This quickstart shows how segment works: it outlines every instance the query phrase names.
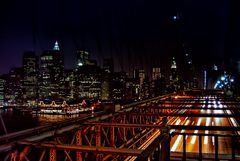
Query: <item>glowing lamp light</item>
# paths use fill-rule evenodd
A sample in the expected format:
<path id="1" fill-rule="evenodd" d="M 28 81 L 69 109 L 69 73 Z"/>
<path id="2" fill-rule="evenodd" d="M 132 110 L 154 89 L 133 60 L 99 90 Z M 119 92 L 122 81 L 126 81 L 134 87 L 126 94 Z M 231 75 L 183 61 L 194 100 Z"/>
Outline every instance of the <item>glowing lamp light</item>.
<path id="1" fill-rule="evenodd" d="M 173 19 L 176 20 L 177 18 L 177 16 L 173 16 Z"/>
<path id="2" fill-rule="evenodd" d="M 222 75 L 221 80 L 224 81 L 225 79 L 224 75 L 223 77 Z"/>
<path id="3" fill-rule="evenodd" d="M 79 61 L 78 66 L 83 66 L 83 63 L 80 62 Z"/>
<path id="4" fill-rule="evenodd" d="M 232 79 L 230 79 L 231 82 L 235 82 L 234 81 L 233 77 Z"/>

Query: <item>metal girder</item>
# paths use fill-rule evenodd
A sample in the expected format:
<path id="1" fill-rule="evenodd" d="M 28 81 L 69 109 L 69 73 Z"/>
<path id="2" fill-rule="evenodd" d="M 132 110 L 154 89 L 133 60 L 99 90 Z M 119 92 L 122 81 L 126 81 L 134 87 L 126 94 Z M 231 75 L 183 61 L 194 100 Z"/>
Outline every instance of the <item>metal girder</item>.
<path id="1" fill-rule="evenodd" d="M 56 149 L 54 148 L 50 148 L 49 153 L 49 161 L 57 161 Z"/>
<path id="2" fill-rule="evenodd" d="M 80 130 L 79 129 L 76 133 L 76 144 L 77 146 L 81 146 L 82 144 L 82 131 Z M 81 152 L 76 152 L 76 160 L 78 161 L 82 161 L 82 156 Z"/>
<path id="3" fill-rule="evenodd" d="M 93 118 L 91 114 L 84 117 L 66 120 L 67 121 L 63 121 L 56 123 L 49 124 L 42 126 L 41 126 L 34 128 L 29 129 L 16 132 L 5 135 L 0 136 L 0 141 L 8 140 L 12 140 L 15 139 L 15 141 L 15 142 L 10 142 L 8 144 L 4 144 L 0 146 L 0 152 L 9 151 L 15 146 L 15 143 L 17 140 L 17 139 L 25 137 L 25 139 L 23 140 L 30 141 L 34 141 L 34 142 L 46 139 L 46 138 L 53 137 L 57 134 L 61 134 L 65 132 L 73 130 L 78 128 L 82 125 L 78 124 L 88 120 L 90 121 L 91 119 L 95 120 L 101 118 L 102 114 L 103 113 L 98 113 L 96 116 L 96 118 Z"/>
<path id="4" fill-rule="evenodd" d="M 85 125 L 92 125 L 106 127 L 115 127 L 130 128 L 160 128 L 158 129 L 165 127 L 164 125 L 157 125 L 153 123 L 154 124 L 132 124 L 116 123 L 109 123 L 105 122 L 101 123 L 89 122 L 84 124 Z"/>
<path id="5" fill-rule="evenodd" d="M 129 156 L 136 156 L 142 153 L 142 150 L 136 149 L 119 148 L 105 147 L 92 146 L 76 145 L 62 144 L 44 143 L 35 143 L 23 142 L 19 142 L 19 144 L 28 145 L 33 146 L 37 148 L 48 149 L 63 150 L 67 150 L 83 152 L 92 152 L 97 153 L 110 154 L 108 153 L 115 154 Z"/>
<path id="6" fill-rule="evenodd" d="M 193 113 L 188 112 L 184 113 L 168 113 L 164 112 L 165 113 L 146 113 L 143 115 L 150 116 L 162 116 L 160 117 L 167 116 L 172 116 L 187 117 L 237 117 L 240 115 L 236 114 L 223 114 L 225 113 L 221 114 L 207 113 L 203 114 L 205 113 L 195 113 L 191 112 Z M 137 113 L 131 113 L 131 115 L 140 115 Z"/>
<path id="7" fill-rule="evenodd" d="M 240 127 L 236 127 L 224 126 L 200 126 L 186 125 L 188 126 L 184 125 L 170 125 L 168 126 L 172 129 L 178 129 L 182 130 L 180 129 L 193 130 L 206 130 L 221 131 L 240 131 Z"/>
<path id="8" fill-rule="evenodd" d="M 64 121 L 56 122 L 58 123 L 53 123 L 41 126 L 28 129 L 16 132 L 10 133 L 9 134 L 0 136 L 0 141 L 10 140 L 13 139 L 17 139 L 24 136 L 26 137 L 30 135 L 40 135 L 38 134 L 43 133 L 56 130 L 59 129 L 66 129 L 73 126 L 75 124 L 79 124 L 79 122 L 83 122 L 87 120 L 93 119 L 91 114 L 88 115 L 83 117 L 78 118 L 70 119 Z M 97 117 L 101 117 L 103 113 L 99 113 L 95 116 Z M 51 133 L 53 133 L 52 131 Z"/>
<path id="9" fill-rule="evenodd" d="M 166 139 L 166 135 L 162 134 L 164 135 L 159 135 L 144 151 L 141 151 L 143 152 L 139 155 L 137 157 L 135 160 L 136 161 L 144 161 L 148 160 L 148 158 L 155 150 L 164 139 Z"/>

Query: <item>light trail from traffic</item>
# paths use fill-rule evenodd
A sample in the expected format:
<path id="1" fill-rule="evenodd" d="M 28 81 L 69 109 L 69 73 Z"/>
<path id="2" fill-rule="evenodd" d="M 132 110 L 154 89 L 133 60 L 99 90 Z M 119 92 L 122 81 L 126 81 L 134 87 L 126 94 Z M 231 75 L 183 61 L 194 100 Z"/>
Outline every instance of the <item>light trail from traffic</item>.
<path id="1" fill-rule="evenodd" d="M 237 122 L 234 118 L 218 117 L 186 117 L 183 121 L 179 122 L 179 117 L 174 117 L 174 120 L 173 120 L 171 125 L 185 125 L 204 126 L 208 127 L 213 126 L 233 126 L 237 127 L 239 126 Z M 215 151 L 215 140 L 214 136 L 208 136 L 208 134 L 236 134 L 235 132 L 229 131 L 223 131 L 201 130 L 187 130 L 181 129 L 183 130 L 171 130 L 171 132 L 189 133 L 198 134 L 206 134 L 206 135 L 202 137 L 202 152 L 205 153 L 214 153 Z M 223 110 L 228 106 L 223 104 L 221 100 L 216 100 L 216 98 L 212 97 L 205 97 L 202 101 L 201 110 L 194 110 L 192 111 L 197 112 L 203 114 L 221 114 L 225 113 L 230 115 L 233 112 L 229 109 Z M 199 151 L 199 136 L 195 135 L 188 135 L 185 137 L 186 141 L 186 152 L 194 153 L 198 153 Z M 219 150 L 219 154 L 231 154 L 231 149 L 232 141 L 230 137 L 225 138 L 223 137 L 219 137 L 218 142 Z M 183 136 L 181 135 L 177 135 L 172 138 L 171 145 L 171 152 L 183 152 Z M 219 110 L 209 109 L 212 108 L 222 108 L 222 110 L 217 109 Z M 191 112 L 190 108 L 189 110 L 184 111 L 187 113 L 187 112 Z M 198 105 L 193 105 L 194 108 Z M 178 111 L 182 112 L 181 110 Z"/>

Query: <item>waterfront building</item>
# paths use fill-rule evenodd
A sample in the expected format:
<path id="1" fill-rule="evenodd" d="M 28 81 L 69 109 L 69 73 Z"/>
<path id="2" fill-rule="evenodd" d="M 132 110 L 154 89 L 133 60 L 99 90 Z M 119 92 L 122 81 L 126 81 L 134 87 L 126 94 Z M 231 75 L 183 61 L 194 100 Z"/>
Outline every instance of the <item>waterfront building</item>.
<path id="1" fill-rule="evenodd" d="M 5 79 L 0 77 L 0 107 L 1 109 L 4 105 L 5 95 L 5 83 L 6 83 Z"/>
<path id="2" fill-rule="evenodd" d="M 6 78 L 5 93 L 5 99 L 7 103 L 12 104 L 16 104 L 23 103 L 24 101 L 22 86 L 23 76 L 23 69 L 21 68 L 11 68 L 8 75 Z"/>

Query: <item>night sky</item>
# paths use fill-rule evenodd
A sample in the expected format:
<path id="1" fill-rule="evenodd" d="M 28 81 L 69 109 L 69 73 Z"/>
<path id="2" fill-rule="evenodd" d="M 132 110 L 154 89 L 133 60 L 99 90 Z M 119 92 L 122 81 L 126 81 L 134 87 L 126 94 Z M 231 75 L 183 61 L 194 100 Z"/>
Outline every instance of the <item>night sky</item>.
<path id="1" fill-rule="evenodd" d="M 0 70 L 0 74 L 7 73 L 12 66 L 20 67 L 22 64 L 22 55 L 25 50 L 33 50 L 39 55 L 45 50 L 52 49 L 55 41 L 58 40 L 60 44 L 60 48 L 64 50 L 65 58 L 65 68 L 74 68 L 76 58 L 74 50 L 79 49 L 89 50 L 93 59 L 97 59 L 100 64 L 103 58 L 113 57 L 115 61 L 115 66 L 117 70 L 123 70 L 127 71 L 134 67 L 159 66 L 159 64 L 165 65 L 170 56 L 179 55 L 181 54 L 180 50 L 190 50 L 194 62 L 199 64 L 217 59 L 223 59 L 226 51 L 226 41 L 235 39 L 230 37 L 229 26 L 232 14 L 229 0 L 153 0 L 151 1 L 145 0 L 53 0 L 1 0 L 0 5 L 0 53 L 1 57 Z M 178 15 L 180 19 L 173 21 L 173 15 Z"/>

